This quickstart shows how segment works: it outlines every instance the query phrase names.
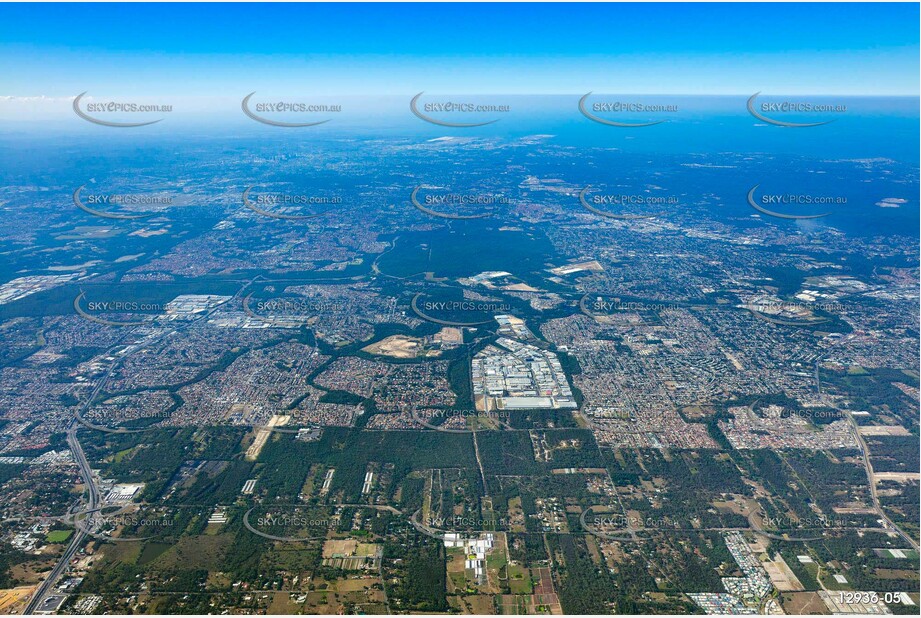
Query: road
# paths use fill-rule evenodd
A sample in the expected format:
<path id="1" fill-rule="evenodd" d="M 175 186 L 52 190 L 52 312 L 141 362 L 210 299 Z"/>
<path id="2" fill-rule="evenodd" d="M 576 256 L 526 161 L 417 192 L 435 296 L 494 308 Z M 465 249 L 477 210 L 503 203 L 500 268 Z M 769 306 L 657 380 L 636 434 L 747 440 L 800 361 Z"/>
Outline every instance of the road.
<path id="1" fill-rule="evenodd" d="M 857 442 L 860 448 L 866 471 L 872 502 L 880 518 L 888 528 L 895 532 L 916 551 L 919 551 L 919 544 L 893 522 L 884 511 L 879 500 L 875 475 L 871 461 L 869 448 L 859 430 L 859 426 L 853 416 L 849 412 L 843 411 L 852 428 Z M 816 387 L 818 395 L 822 395 L 819 367 L 819 359 L 816 359 L 815 368 Z M 834 345 L 840 345 L 849 339 L 845 338 Z"/>
<path id="2" fill-rule="evenodd" d="M 77 431 L 84 425 L 91 429 L 104 429 L 94 425 L 83 419 L 83 414 L 88 411 L 116 369 L 118 363 L 112 363 L 104 376 L 97 383 L 83 405 L 77 412 L 67 432 L 67 443 L 79 468 L 86 488 L 87 502 L 82 512 L 94 512 L 101 502 L 99 492 L 88 461 L 77 437 Z M 61 576 L 66 570 L 71 560 L 81 546 L 87 535 L 85 526 L 75 525 L 75 530 L 70 543 L 56 564 L 36 591 L 23 613 L 34 614 L 36 609 L 47 598 Z M 207 318 L 232 299 L 241 296 L 249 286 L 260 278 L 256 277 L 246 283 L 232 298 L 218 304 L 199 316 L 175 328 L 167 330 L 152 340 L 147 345 L 151 344 Z M 128 432 L 132 430 L 112 430 L 116 433 Z"/>
<path id="3" fill-rule="evenodd" d="M 86 532 L 77 525 L 70 543 L 60 558 L 36 592 L 25 609 L 23 614 L 34 614 L 36 609 L 46 598 L 68 566 L 71 560 L 81 546 L 86 536 Z M 67 433 L 67 442 L 80 469 L 87 491 L 87 499 L 86 510 L 96 509 L 99 502 L 100 496 L 94 481 L 88 461 L 83 450 L 76 437 L 76 433 L 80 425 L 75 420 Z"/>
<path id="4" fill-rule="evenodd" d="M 894 524 L 885 512 L 882 507 L 879 500 L 874 472 L 870 458 L 870 451 L 861 433 L 854 417 L 850 413 L 845 413 L 854 431 L 856 438 L 861 450 L 867 474 L 871 497 L 875 508 L 881 518 L 889 528 L 898 533 L 901 538 L 915 550 L 919 551 L 919 544 L 900 528 Z"/>
<path id="5" fill-rule="evenodd" d="M 103 379 L 99 381 L 84 405 L 82 410 L 78 411 L 67 432 L 67 443 L 78 466 L 86 488 L 87 501 L 83 512 L 93 512 L 98 508 L 100 501 L 100 495 L 88 461 L 77 437 L 77 432 L 81 426 L 81 412 L 87 410 L 114 371 L 114 363 Z M 83 526 L 76 525 L 75 530 L 70 543 L 58 561 L 32 597 L 24 612 L 26 614 L 32 614 L 48 595 L 66 569 L 75 553 L 78 551 L 87 535 Z"/>

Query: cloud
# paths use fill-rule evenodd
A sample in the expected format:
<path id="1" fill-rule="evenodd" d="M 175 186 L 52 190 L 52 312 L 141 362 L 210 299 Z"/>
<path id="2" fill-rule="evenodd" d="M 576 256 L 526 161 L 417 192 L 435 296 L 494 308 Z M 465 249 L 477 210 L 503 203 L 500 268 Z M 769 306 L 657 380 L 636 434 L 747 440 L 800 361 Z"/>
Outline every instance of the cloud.
<path id="1" fill-rule="evenodd" d="M 59 97 L 50 97 L 45 95 L 31 96 L 22 96 L 0 95 L 0 101 L 19 103 L 30 103 L 47 102 L 51 103 L 72 102 L 77 96 Z"/>

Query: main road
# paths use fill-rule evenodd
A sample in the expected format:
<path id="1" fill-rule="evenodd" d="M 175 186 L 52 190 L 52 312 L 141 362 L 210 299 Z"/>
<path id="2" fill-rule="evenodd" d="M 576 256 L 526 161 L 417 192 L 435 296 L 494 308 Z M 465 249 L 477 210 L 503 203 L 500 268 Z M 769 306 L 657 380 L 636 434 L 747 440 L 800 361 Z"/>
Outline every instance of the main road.
<path id="1" fill-rule="evenodd" d="M 78 409 L 67 433 L 67 442 L 84 481 L 87 500 L 83 513 L 94 513 L 101 503 L 100 494 L 87 459 L 77 437 L 77 432 L 83 424 L 92 429 L 98 428 L 83 419 L 83 414 L 88 411 L 114 372 L 118 363 L 113 361 L 106 373 L 95 386 L 82 407 Z M 87 535 L 86 527 L 77 524 L 70 543 L 53 568 L 34 594 L 23 613 L 34 614 L 36 609 L 47 598 L 61 576 L 65 572 L 73 557 L 80 548 Z M 147 343 L 149 345 L 207 318 L 230 300 L 243 294 L 259 277 L 246 282 L 233 297 L 216 305 L 197 317 L 177 327 L 167 330 Z"/>
<path id="2" fill-rule="evenodd" d="M 881 505 L 878 495 L 876 484 L 876 479 L 870 456 L 869 448 L 859 430 L 859 426 L 854 418 L 850 413 L 846 412 L 846 415 L 854 431 L 856 439 L 861 450 L 867 474 L 868 482 L 871 496 L 874 506 L 883 522 L 897 534 L 916 551 L 919 551 L 919 544 L 912 539 L 908 534 L 894 523 L 885 512 Z"/>
<path id="3" fill-rule="evenodd" d="M 34 614 L 36 608 L 49 596 L 49 592 L 57 582 L 84 541 L 86 533 L 81 526 L 76 526 L 70 543 L 58 561 L 43 582 L 38 588 L 25 609 L 24 614 Z M 75 420 L 67 432 L 67 442 L 75 460 L 78 465 L 86 487 L 87 499 L 86 510 L 91 511 L 97 508 L 100 499 L 100 495 L 95 483 L 89 463 L 81 446 L 75 434 L 80 426 Z"/>

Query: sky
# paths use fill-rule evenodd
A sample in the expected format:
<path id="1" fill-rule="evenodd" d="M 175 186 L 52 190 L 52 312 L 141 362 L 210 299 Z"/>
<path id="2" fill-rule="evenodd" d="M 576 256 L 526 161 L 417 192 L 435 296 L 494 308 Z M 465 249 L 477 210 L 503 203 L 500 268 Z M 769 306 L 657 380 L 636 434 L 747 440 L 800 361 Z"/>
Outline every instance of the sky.
<path id="1" fill-rule="evenodd" d="M 420 91 L 474 94 L 580 94 L 588 91 L 639 94 L 740 94 L 919 95 L 919 5 L 914 3 L 766 4 L 307 4 L 104 4 L 67 4 L 0 4 L 0 97 L 71 97 L 82 92 L 175 97 L 241 96 L 253 91 L 294 92 L 333 95 L 410 95 Z"/>

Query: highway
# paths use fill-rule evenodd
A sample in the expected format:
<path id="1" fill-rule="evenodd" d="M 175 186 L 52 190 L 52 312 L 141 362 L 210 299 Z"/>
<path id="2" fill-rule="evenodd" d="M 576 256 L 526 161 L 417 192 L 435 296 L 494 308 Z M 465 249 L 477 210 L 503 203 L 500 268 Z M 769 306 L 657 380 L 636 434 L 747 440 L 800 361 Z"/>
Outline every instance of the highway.
<path id="1" fill-rule="evenodd" d="M 871 461 L 869 448 L 859 430 L 859 426 L 853 416 L 848 411 L 843 411 L 854 432 L 855 438 L 860 448 L 867 476 L 872 502 L 880 518 L 886 526 L 896 533 L 915 550 L 919 551 L 919 544 L 893 522 L 884 511 L 879 500 L 874 470 Z M 817 393 L 822 395 L 819 367 L 819 360 L 817 359 L 815 365 L 815 373 Z M 849 339 L 845 338 L 834 345 L 840 345 Z"/>
<path id="2" fill-rule="evenodd" d="M 876 480 L 870 457 L 870 451 L 859 430 L 859 427 L 851 414 L 845 413 L 854 431 L 856 439 L 861 450 L 867 474 L 871 497 L 875 508 L 881 519 L 885 522 L 886 526 L 890 528 L 915 550 L 919 551 L 919 545 L 906 533 L 891 521 L 880 504 L 876 484 Z"/>
<path id="3" fill-rule="evenodd" d="M 77 412 L 67 432 L 67 443 L 78 466 L 86 488 L 87 501 L 82 511 L 86 513 L 95 512 L 101 502 L 100 494 L 87 459 L 77 437 L 77 432 L 84 424 L 91 429 L 101 429 L 84 420 L 82 415 L 87 412 L 103 388 L 115 371 L 117 363 L 112 363 L 106 373 L 95 386 L 83 405 Z M 86 526 L 75 525 L 75 530 L 70 543 L 58 561 L 32 597 L 25 609 L 23 614 L 33 614 L 53 589 L 87 536 Z M 160 340 L 182 329 L 207 318 L 230 300 L 230 299 L 214 306 L 200 316 L 175 328 L 165 331 L 146 345 Z M 258 277 L 247 282 L 233 298 L 240 296 Z M 113 430 L 118 434 L 127 430 Z"/>
<path id="4" fill-rule="evenodd" d="M 76 526 L 70 543 L 60 558 L 36 592 L 25 609 L 23 614 L 34 614 L 37 607 L 48 597 L 50 592 L 66 569 L 73 557 L 82 545 L 86 534 L 80 526 Z M 80 425 L 75 420 L 67 433 L 67 442 L 79 467 L 86 486 L 87 499 L 86 510 L 96 509 L 100 499 L 98 489 L 95 484 L 89 464 L 84 452 L 76 437 L 76 433 Z"/>

